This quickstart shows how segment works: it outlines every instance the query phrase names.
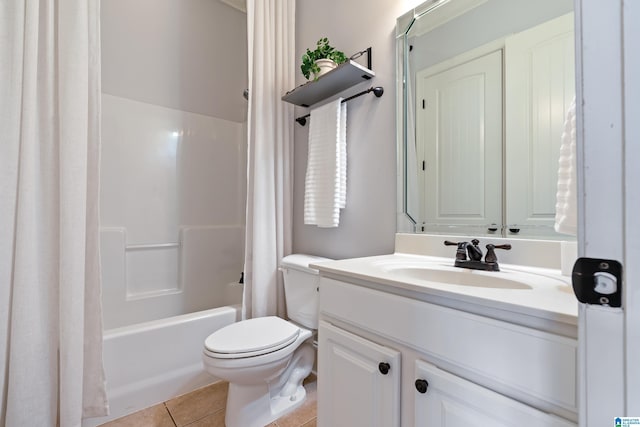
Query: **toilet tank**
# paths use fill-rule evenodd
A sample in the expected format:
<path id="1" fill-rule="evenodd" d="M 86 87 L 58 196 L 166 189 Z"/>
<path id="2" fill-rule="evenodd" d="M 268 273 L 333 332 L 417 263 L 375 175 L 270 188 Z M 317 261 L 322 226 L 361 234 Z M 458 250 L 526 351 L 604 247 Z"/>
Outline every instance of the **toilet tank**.
<path id="1" fill-rule="evenodd" d="M 305 327 L 312 329 L 318 329 L 319 274 L 318 270 L 310 268 L 309 264 L 318 262 L 329 261 L 332 259 L 317 256 L 302 254 L 292 254 L 283 258 L 281 262 L 281 268 L 283 275 L 287 316 L 293 321 Z"/>

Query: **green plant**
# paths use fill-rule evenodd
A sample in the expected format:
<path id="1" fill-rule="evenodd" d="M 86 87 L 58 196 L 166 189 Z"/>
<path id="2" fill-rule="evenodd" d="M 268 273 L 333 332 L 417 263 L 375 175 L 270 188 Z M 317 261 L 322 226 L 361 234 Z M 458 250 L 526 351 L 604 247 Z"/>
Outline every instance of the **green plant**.
<path id="1" fill-rule="evenodd" d="M 311 73 L 318 73 L 320 70 L 315 61 L 321 59 L 329 59 L 339 64 L 346 62 L 347 58 L 343 52 L 337 50 L 333 47 L 329 45 L 329 40 L 325 37 L 318 40 L 316 49 L 312 51 L 307 48 L 306 52 L 302 57 L 301 71 L 305 78 L 309 79 Z"/>

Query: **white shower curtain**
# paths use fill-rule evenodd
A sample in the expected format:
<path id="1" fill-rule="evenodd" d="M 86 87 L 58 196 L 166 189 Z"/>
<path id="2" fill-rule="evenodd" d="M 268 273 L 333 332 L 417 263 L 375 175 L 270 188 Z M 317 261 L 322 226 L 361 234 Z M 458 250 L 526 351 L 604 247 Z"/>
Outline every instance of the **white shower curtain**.
<path id="1" fill-rule="evenodd" d="M 0 402 L 0 426 L 80 426 L 82 417 L 105 415 L 107 410 L 102 363 L 102 337 L 98 232 L 99 105 L 100 99 L 99 0 L 12 0 L 0 2 Z"/>
<path id="2" fill-rule="evenodd" d="M 247 0 L 249 77 L 248 152 L 248 174 L 245 261 L 245 282 L 243 308 L 243 317 L 247 318 L 278 314 L 284 316 L 285 312 L 282 276 L 277 272 L 281 258 L 291 252 L 292 217 L 293 135 L 293 106 L 280 100 L 283 94 L 295 86 L 295 61 L 294 57 L 295 37 L 295 0 Z"/>

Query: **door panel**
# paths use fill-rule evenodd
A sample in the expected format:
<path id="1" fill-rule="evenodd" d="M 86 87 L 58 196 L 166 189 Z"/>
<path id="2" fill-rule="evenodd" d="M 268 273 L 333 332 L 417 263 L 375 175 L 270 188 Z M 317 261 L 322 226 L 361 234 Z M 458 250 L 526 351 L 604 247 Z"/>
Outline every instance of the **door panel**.
<path id="1" fill-rule="evenodd" d="M 425 379 L 429 384 L 426 393 L 420 393 L 414 390 L 415 402 L 415 425 L 425 427 L 511 427 L 515 426 L 524 427 L 576 427 L 576 425 L 566 420 L 545 413 L 441 370 L 431 364 L 417 360 L 415 368 L 416 379 Z"/>
<path id="2" fill-rule="evenodd" d="M 423 213 L 425 220 L 425 231 L 447 225 L 478 227 L 494 223 L 501 224 L 502 174 L 502 51 L 496 51 L 434 74 L 428 69 L 417 74 L 418 115 L 422 115 L 417 132 L 418 147 L 424 147 L 423 157 L 425 161 Z"/>
<path id="3" fill-rule="evenodd" d="M 399 410 L 400 400 L 400 353 L 395 350 L 379 345 L 338 328 L 321 320 L 319 332 L 318 403 L 318 426 L 323 427 L 347 426 L 352 427 L 392 427 L 399 426 L 400 416 Z M 387 363 L 390 367 L 386 374 L 381 373 L 379 363 Z"/>

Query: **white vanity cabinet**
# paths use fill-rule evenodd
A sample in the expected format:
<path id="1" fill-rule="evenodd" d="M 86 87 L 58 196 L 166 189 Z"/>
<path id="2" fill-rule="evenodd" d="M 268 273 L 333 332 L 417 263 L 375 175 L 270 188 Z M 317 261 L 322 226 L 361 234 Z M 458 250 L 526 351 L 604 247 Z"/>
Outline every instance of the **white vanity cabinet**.
<path id="1" fill-rule="evenodd" d="M 429 296 L 403 295 L 401 288 L 386 292 L 386 287 L 358 279 L 321 277 L 320 286 L 320 310 L 318 376 L 318 427 L 353 426 L 451 427 L 488 426 L 575 427 L 577 418 L 576 370 L 577 342 L 575 338 L 512 323 L 445 305 L 446 298 L 437 297 L 431 302 Z M 385 376 L 380 370 L 380 363 L 388 363 L 390 368 Z"/>

